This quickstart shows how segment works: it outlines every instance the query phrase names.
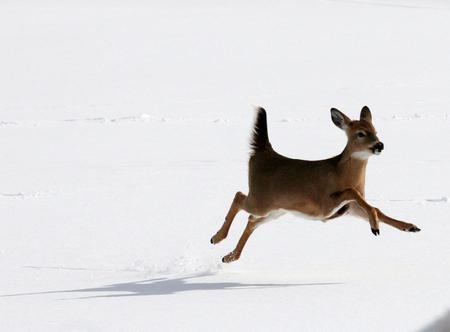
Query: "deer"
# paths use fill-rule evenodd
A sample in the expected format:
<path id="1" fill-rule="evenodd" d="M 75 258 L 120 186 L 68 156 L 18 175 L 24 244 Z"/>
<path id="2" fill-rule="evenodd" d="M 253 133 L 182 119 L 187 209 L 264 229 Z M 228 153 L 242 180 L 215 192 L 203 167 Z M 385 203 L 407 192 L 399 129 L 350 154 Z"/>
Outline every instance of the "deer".
<path id="1" fill-rule="evenodd" d="M 359 120 L 352 120 L 336 108 L 331 108 L 331 121 L 347 135 L 347 144 L 340 154 L 327 159 L 313 161 L 288 158 L 278 153 L 273 149 L 268 137 L 267 116 L 265 109 L 258 106 L 250 143 L 250 153 L 248 173 L 248 195 L 237 192 L 221 227 L 209 241 L 213 244 L 217 244 L 226 238 L 232 223 L 238 212 L 243 210 L 249 213 L 248 222 L 234 250 L 222 258 L 222 262 L 229 263 L 238 260 L 247 241 L 255 229 L 264 223 L 278 218 L 288 212 L 310 219 L 328 221 L 348 214 L 369 221 L 372 233 L 376 236 L 380 235 L 379 224 L 381 222 L 405 232 L 419 232 L 420 230 L 416 225 L 389 217 L 379 209 L 369 204 L 365 198 L 365 177 L 368 160 L 371 156 L 380 154 L 385 146 L 379 139 L 373 123 L 370 109 L 366 105 L 361 110 Z"/>

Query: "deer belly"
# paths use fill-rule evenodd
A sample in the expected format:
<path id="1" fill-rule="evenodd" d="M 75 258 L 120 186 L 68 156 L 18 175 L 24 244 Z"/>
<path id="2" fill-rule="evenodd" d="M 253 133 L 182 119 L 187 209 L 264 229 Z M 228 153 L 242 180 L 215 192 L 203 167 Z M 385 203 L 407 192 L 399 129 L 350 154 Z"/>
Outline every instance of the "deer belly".
<path id="1" fill-rule="evenodd" d="M 289 213 L 297 217 L 310 220 L 319 220 L 323 219 L 320 215 L 316 215 L 295 210 L 286 209 L 282 209 L 285 213 Z"/>
<path id="2" fill-rule="evenodd" d="M 348 203 L 351 201 L 342 201 L 339 205 L 335 206 L 332 210 L 327 213 L 323 214 L 318 211 L 302 211 L 282 208 L 272 211 L 265 216 L 266 220 L 264 222 L 272 221 L 278 218 L 287 213 L 289 213 L 297 217 L 310 220 L 317 220 L 326 221 L 333 218 L 343 215 L 348 209 Z"/>
<path id="3" fill-rule="evenodd" d="M 302 212 L 294 210 L 287 209 L 283 209 L 279 208 L 281 209 L 274 210 L 267 214 L 263 223 L 275 220 L 287 213 L 289 213 L 295 216 L 305 219 L 315 220 L 319 220 L 323 219 L 322 217 Z"/>

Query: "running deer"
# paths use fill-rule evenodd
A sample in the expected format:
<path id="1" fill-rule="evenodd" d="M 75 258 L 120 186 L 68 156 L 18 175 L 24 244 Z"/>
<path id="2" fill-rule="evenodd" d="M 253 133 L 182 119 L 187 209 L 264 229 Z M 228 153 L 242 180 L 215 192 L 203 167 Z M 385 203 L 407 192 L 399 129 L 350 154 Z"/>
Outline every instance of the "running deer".
<path id="1" fill-rule="evenodd" d="M 352 121 L 344 114 L 335 108 L 331 108 L 331 118 L 334 124 L 347 134 L 347 145 L 341 154 L 325 160 L 310 161 L 287 158 L 274 151 L 269 141 L 268 135 L 266 110 L 258 107 L 251 143 L 251 155 L 249 161 L 249 192 L 247 196 L 241 192 L 237 192 L 222 226 L 211 239 L 211 244 L 216 244 L 226 238 L 231 225 L 237 213 L 242 209 L 250 214 L 247 225 L 234 250 L 222 258 L 222 262 L 228 263 L 239 259 L 246 242 L 254 230 L 263 223 L 278 217 L 286 212 L 291 212 L 307 218 L 325 221 L 336 218 L 348 213 L 369 221 L 372 233 L 379 236 L 379 221 L 401 230 L 409 232 L 419 232 L 419 228 L 413 224 L 394 219 L 386 215 L 377 208 L 370 205 L 365 199 L 365 173 L 369 156 L 380 154 L 385 147 L 379 139 L 372 123 L 372 116 L 368 107 L 364 106 L 361 111 L 359 120 Z"/>

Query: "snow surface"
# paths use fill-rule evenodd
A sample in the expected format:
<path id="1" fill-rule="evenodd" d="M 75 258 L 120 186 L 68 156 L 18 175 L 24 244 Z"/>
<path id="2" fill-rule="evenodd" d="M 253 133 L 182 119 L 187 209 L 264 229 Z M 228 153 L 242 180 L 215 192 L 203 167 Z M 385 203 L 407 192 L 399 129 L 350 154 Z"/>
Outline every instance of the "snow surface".
<path id="1" fill-rule="evenodd" d="M 450 60 L 450 1 L 439 0 L 333 0 L 290 2 L 260 1 L 76 1 L 4 1 L 0 2 L 0 209 L 1 213 L 0 252 L 0 331 L 418 331 L 448 331 L 448 311 L 450 307 L 450 174 Z M 304 159 L 322 159 L 341 152 L 346 138 L 330 121 L 329 107 L 336 107 L 355 118 L 366 103 L 372 109 L 375 125 L 387 149 L 370 160 L 367 177 L 367 199 L 390 215 L 412 222 L 423 228 L 421 233 L 409 234 L 382 225 L 380 238 L 371 235 L 369 224 L 346 217 L 324 224 L 287 215 L 261 227 L 253 234 L 239 262 L 223 265 L 220 258 L 234 248 L 247 220 L 244 212 L 238 215 L 227 239 L 215 247 L 208 242 L 221 224 L 236 191 L 246 191 L 248 141 L 255 104 L 268 108 L 270 141 L 280 153 Z"/>

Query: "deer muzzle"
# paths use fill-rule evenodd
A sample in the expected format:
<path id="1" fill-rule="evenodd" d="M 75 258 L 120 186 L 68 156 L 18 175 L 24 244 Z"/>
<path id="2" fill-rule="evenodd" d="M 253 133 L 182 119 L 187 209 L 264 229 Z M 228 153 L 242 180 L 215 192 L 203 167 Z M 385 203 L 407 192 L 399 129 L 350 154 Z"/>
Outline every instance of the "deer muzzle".
<path id="1" fill-rule="evenodd" d="M 384 149 L 384 144 L 381 142 L 377 142 L 372 148 L 372 150 L 374 154 L 379 155 Z"/>

